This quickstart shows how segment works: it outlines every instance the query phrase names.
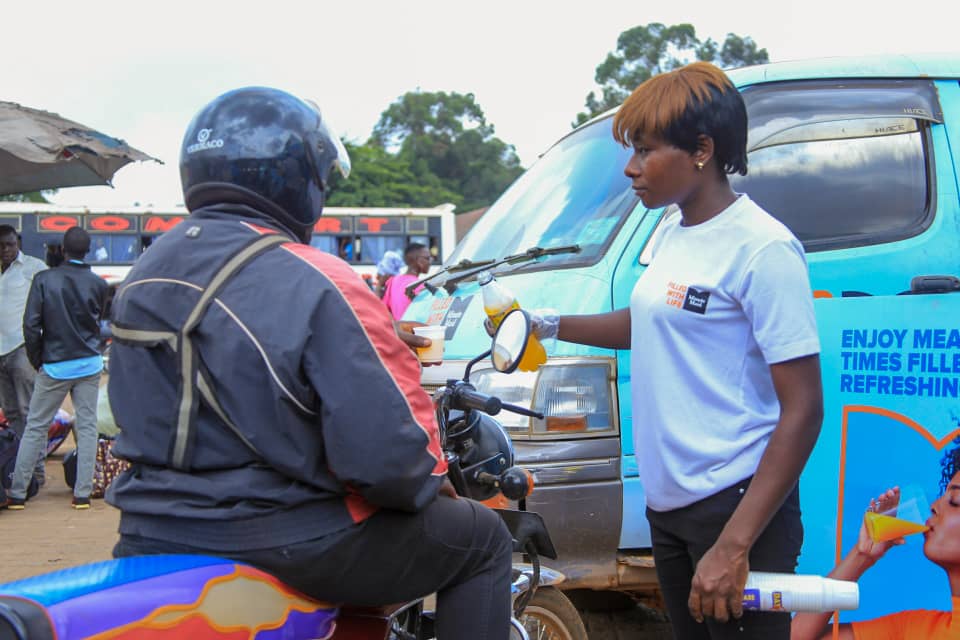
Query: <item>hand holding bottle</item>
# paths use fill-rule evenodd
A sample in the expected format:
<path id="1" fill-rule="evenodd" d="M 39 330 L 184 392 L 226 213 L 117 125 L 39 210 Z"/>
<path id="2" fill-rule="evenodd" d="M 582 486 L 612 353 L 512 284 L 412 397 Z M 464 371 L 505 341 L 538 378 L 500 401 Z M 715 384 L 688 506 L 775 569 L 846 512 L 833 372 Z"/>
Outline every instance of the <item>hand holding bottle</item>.
<path id="1" fill-rule="evenodd" d="M 826 578 L 816 575 L 800 575 L 784 573 L 749 572 L 745 586 L 743 608 L 747 610 L 769 611 L 818 612 L 829 612 L 837 610 L 853 610 L 859 607 L 859 588 L 856 582 Z"/>
<path id="2" fill-rule="evenodd" d="M 548 340 L 557 338 L 559 330 L 559 314 L 555 309 L 547 308 L 528 311 L 527 313 L 531 323 L 531 330 L 533 335 L 541 342 Z M 489 336 L 492 337 L 496 334 L 496 327 L 488 316 L 484 321 L 484 327 Z"/>
<path id="3" fill-rule="evenodd" d="M 546 309 L 538 309 L 529 313 L 533 333 L 540 342 L 551 339 L 556 339 L 558 335 L 560 318 L 558 312 L 554 309 L 548 308 Z"/>
<path id="4" fill-rule="evenodd" d="M 509 312 L 520 308 L 519 303 L 513 293 L 494 278 L 493 274 L 488 271 L 483 271 L 478 277 L 484 309 L 488 320 L 494 331 Z M 546 360 L 546 353 L 533 330 L 527 341 L 526 347 L 518 365 L 520 371 L 536 371 Z M 487 331 L 492 334 L 488 326 Z"/>

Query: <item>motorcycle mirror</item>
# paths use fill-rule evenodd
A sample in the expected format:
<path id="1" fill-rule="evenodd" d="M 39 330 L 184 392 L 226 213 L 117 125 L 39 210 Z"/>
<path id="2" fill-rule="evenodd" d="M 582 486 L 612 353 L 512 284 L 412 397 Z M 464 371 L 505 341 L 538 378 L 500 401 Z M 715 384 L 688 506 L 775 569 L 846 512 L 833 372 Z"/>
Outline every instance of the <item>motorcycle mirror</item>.
<path id="1" fill-rule="evenodd" d="M 515 309 L 505 316 L 496 331 L 491 348 L 491 360 L 494 368 L 498 371 L 504 373 L 511 373 L 516 369 L 525 352 L 531 329 L 531 324 L 528 314 L 521 309 Z"/>

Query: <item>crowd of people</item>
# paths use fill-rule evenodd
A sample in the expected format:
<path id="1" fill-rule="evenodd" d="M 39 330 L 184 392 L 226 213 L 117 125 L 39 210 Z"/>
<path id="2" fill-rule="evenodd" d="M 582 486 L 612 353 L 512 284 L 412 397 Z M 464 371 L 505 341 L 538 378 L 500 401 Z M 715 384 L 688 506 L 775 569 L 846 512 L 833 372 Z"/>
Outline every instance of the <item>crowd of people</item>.
<path id="1" fill-rule="evenodd" d="M 201 109 L 187 129 L 179 166 L 189 219 L 160 237 L 133 267 L 112 309 L 114 342 L 108 395 L 121 432 L 114 452 L 133 466 L 113 483 L 106 499 L 122 512 L 115 556 L 192 552 L 226 556 L 258 566 L 314 598 L 365 605 L 389 604 L 437 592 L 437 630 L 439 638 L 506 638 L 510 615 L 511 536 L 498 516 L 483 505 L 456 496 L 449 482 L 436 421 L 411 348 L 427 344 L 399 322 L 411 301 L 407 290 L 430 269 L 430 250 L 418 243 L 382 256 L 374 295 L 343 260 L 308 246 L 334 170 L 349 175 L 349 157 L 316 106 L 275 89 L 249 88 L 227 92 Z M 743 611 L 742 594 L 748 571 L 794 572 L 802 544 L 798 480 L 820 432 L 823 411 L 818 338 L 803 246 L 787 228 L 748 197 L 733 191 L 727 176 L 747 171 L 747 116 L 742 96 L 720 69 L 702 61 L 653 77 L 634 90 L 614 119 L 614 139 L 634 151 L 623 172 L 646 208 L 678 207 L 656 238 L 652 261 L 636 284 L 628 307 L 597 316 L 532 313 L 536 336 L 638 353 L 632 368 L 635 448 L 662 593 L 677 639 L 790 638 L 790 614 Z M 83 263 L 90 237 L 79 228 L 64 235 L 65 263 L 53 270 L 15 250 L 15 233 L 0 227 L 0 401 L 24 437 L 8 508 L 24 507 L 24 481 L 39 470 L 39 430 L 69 390 L 77 408 L 78 447 L 89 441 L 88 419 L 102 365 L 95 350 L 104 293 Z M 682 309 L 670 302 L 676 283 L 696 283 Z M 197 147 L 198 134 L 212 130 L 223 138 L 220 147 Z M 77 480 L 73 506 L 88 506 L 89 482 Z M 678 388 L 690 401 L 677 404 Z"/>
<path id="2" fill-rule="evenodd" d="M 30 484 L 34 479 L 41 487 L 45 481 L 44 465 L 49 426 L 69 393 L 75 413 L 73 430 L 77 446 L 77 473 L 74 485 L 72 504 L 74 509 L 89 509 L 97 447 L 97 405 L 103 362 L 101 350 L 101 326 L 107 301 L 108 286 L 84 261 L 91 244 L 90 235 L 80 227 L 72 227 L 64 233 L 62 245 L 63 260 L 51 269 L 41 260 L 24 254 L 20 248 L 18 234 L 12 226 L 0 226 L 0 377 L 0 402 L 10 428 L 17 434 L 18 447 L 10 487 L 0 507 L 15 511 L 25 509 Z"/>

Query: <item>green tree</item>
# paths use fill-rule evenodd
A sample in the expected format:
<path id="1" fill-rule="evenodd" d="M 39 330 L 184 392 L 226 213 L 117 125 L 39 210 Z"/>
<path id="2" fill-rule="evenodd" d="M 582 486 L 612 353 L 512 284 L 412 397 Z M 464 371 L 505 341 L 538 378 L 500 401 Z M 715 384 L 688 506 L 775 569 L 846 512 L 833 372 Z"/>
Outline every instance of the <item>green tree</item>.
<path id="1" fill-rule="evenodd" d="M 31 203 L 49 203 L 49 200 L 44 196 L 56 193 L 56 190 L 48 190 L 40 192 L 31 192 L 14 194 L 0 195 L 0 201 L 24 202 Z"/>
<path id="2" fill-rule="evenodd" d="M 751 38 L 728 33 L 722 47 L 710 38 L 702 42 L 696 35 L 695 28 L 689 24 L 666 26 L 660 23 L 651 23 L 626 30 L 618 37 L 617 46 L 596 69 L 595 80 L 600 87 L 600 94 L 592 90 L 585 99 L 586 112 L 578 113 L 572 126 L 577 126 L 595 116 L 621 104 L 635 87 L 654 75 L 671 70 L 697 60 L 711 62 L 726 69 L 769 62 L 767 49 L 759 49 Z"/>
<path id="3" fill-rule="evenodd" d="M 460 195 L 446 188 L 440 179 L 430 174 L 417 176 L 410 163 L 406 159 L 390 153 L 375 144 L 359 145 L 345 143 L 351 159 L 352 166 L 350 178 L 344 181 L 335 171 L 331 175 L 331 194 L 326 203 L 331 206 L 408 207 L 431 207 L 446 202 L 454 202 L 460 199 Z"/>
<path id="4" fill-rule="evenodd" d="M 459 211 L 463 212 L 490 205 L 523 171 L 513 147 L 494 137 L 483 139 L 477 129 L 463 132 L 451 146 L 445 155 L 440 178 L 461 192 L 462 200 L 459 204 Z"/>
<path id="5" fill-rule="evenodd" d="M 374 129 L 370 142 L 408 162 L 416 178 L 429 184 L 431 176 L 439 179 L 442 185 L 460 196 L 452 201 L 462 211 L 490 204 L 523 171 L 513 147 L 495 136 L 493 124 L 488 123 L 473 94 L 416 91 L 404 94 L 384 111 Z"/>
<path id="6" fill-rule="evenodd" d="M 481 108 L 476 104 L 474 95 L 442 92 L 415 92 L 408 92 L 395 101 L 382 114 L 373 131 L 372 140 L 384 147 L 393 150 L 414 147 L 428 142 L 455 140 L 465 129 L 478 128 L 485 137 L 493 134 L 493 127 L 487 124 Z"/>

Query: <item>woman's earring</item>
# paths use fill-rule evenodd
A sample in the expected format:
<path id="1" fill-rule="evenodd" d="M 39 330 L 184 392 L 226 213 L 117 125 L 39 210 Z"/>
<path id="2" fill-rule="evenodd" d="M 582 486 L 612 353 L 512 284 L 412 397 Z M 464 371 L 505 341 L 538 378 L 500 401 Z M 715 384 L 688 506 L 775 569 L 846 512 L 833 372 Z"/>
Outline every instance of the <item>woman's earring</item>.
<path id="1" fill-rule="evenodd" d="M 704 167 L 704 162 L 702 161 L 696 161 L 695 165 L 698 171 L 702 171 Z"/>

